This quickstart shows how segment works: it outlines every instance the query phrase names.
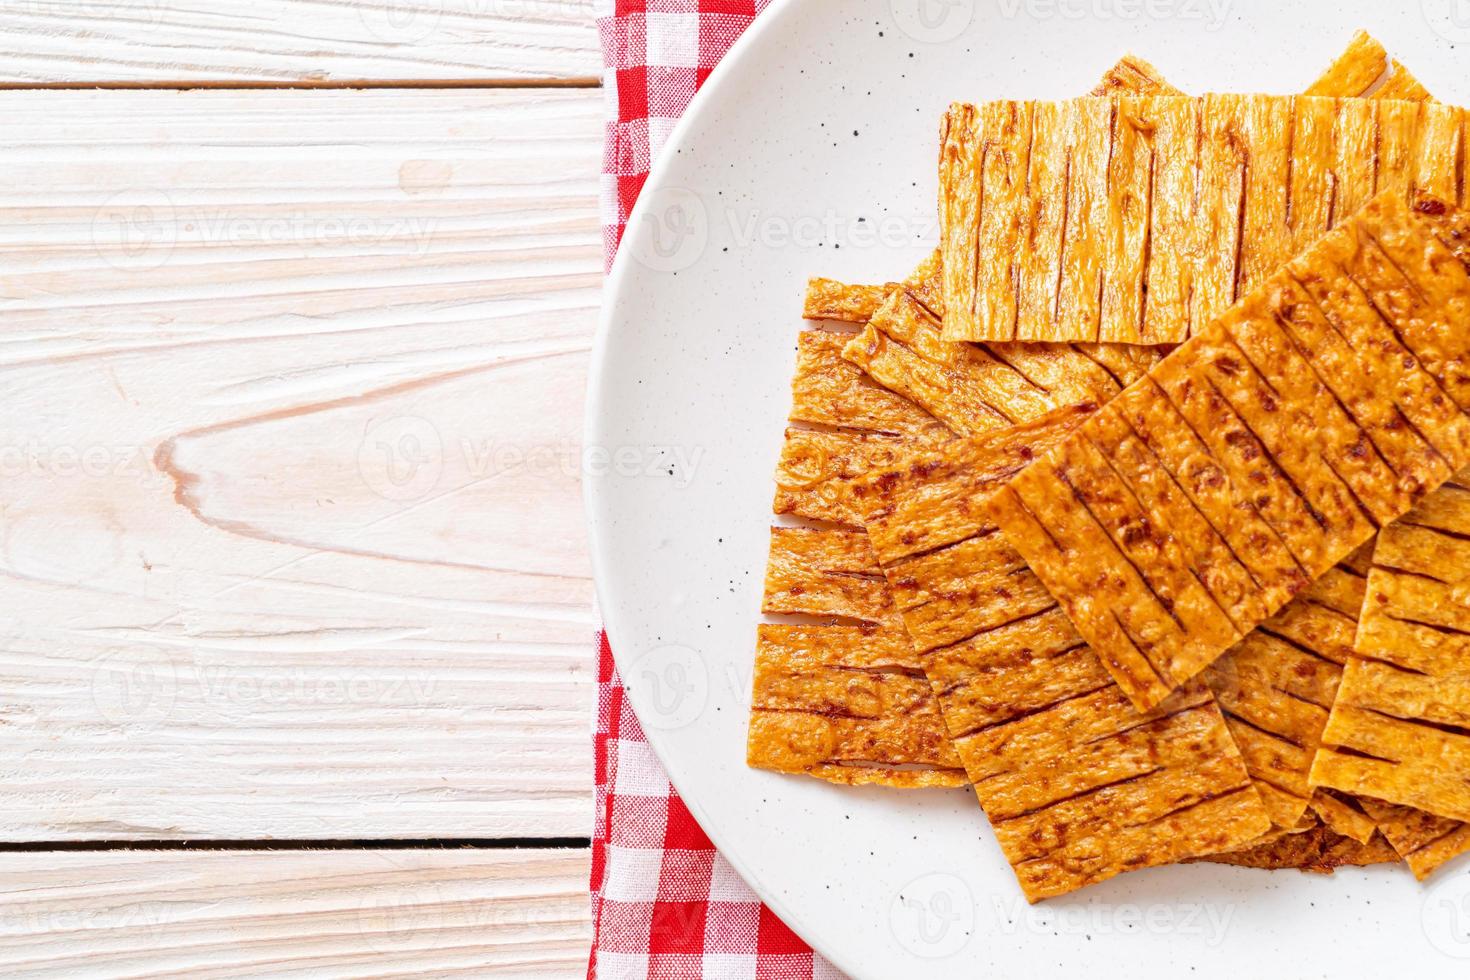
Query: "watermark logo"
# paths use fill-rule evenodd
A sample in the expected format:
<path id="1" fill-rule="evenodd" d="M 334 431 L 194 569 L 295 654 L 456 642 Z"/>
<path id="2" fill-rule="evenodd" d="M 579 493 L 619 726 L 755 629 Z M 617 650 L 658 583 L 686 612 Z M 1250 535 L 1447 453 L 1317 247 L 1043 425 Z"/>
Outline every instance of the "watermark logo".
<path id="1" fill-rule="evenodd" d="M 1462 872 L 1438 883 L 1426 893 L 1422 909 L 1422 923 L 1425 934 L 1432 946 L 1442 954 L 1455 959 L 1470 960 L 1470 872 Z"/>
<path id="2" fill-rule="evenodd" d="M 639 214 L 639 224 L 627 229 L 634 259 L 654 272 L 678 272 L 693 266 L 703 255 L 709 240 L 709 216 L 703 200 L 694 192 L 683 188 L 661 188 L 652 192 Z"/>
<path id="3" fill-rule="evenodd" d="M 673 644 L 649 651 L 636 661 L 626 676 L 629 685 L 646 693 L 646 710 L 639 713 L 639 720 L 645 728 L 664 731 L 680 729 L 694 722 L 705 710 L 709 697 L 709 679 L 707 667 L 696 652 L 689 647 Z"/>
<path id="4" fill-rule="evenodd" d="M 1421 7 L 1425 21 L 1435 33 L 1446 40 L 1456 44 L 1470 42 L 1470 0 L 1421 0 Z"/>
<path id="5" fill-rule="evenodd" d="M 919 42 L 935 44 L 949 42 L 959 37 L 973 22 L 977 0 L 890 0 L 890 12 L 894 22 L 902 33 Z"/>
<path id="6" fill-rule="evenodd" d="M 974 933 L 976 905 L 972 891 L 962 879 L 950 874 L 931 873 L 912 880 L 900 890 L 891 903 L 889 917 L 892 934 L 901 947 L 913 955 L 927 959 L 939 959 L 953 956 L 965 947 Z"/>
<path id="7" fill-rule="evenodd" d="M 416 416 L 397 416 L 369 421 L 358 450 L 358 466 L 363 481 L 373 492 L 387 500 L 405 502 L 422 499 L 436 489 L 444 467 L 443 441 L 437 428 L 429 420 Z"/>
<path id="8" fill-rule="evenodd" d="M 378 953 L 393 953 L 425 945 L 445 926 L 446 906 L 444 897 L 436 886 L 427 884 L 389 889 L 365 888 L 357 901 L 356 924 L 357 930 L 369 947 Z"/>
<path id="9" fill-rule="evenodd" d="M 107 653 L 94 663 L 91 686 L 93 702 L 100 716 L 113 726 L 132 732 L 150 730 L 164 721 L 172 711 L 179 689 L 178 675 L 174 663 L 161 651 L 141 647 Z"/>
<path id="10" fill-rule="evenodd" d="M 95 213 L 92 223 L 92 237 L 94 248 L 102 259 L 116 268 L 136 271 L 156 269 L 167 263 L 178 242 L 179 233 L 177 211 L 170 196 L 160 190 L 130 189 L 114 194 Z"/>
<path id="11" fill-rule="evenodd" d="M 444 11 L 442 0 L 372 0 L 372 2 L 354 4 L 358 11 L 360 20 L 369 33 L 379 40 L 393 44 L 411 44 L 424 41 L 438 30 Z"/>

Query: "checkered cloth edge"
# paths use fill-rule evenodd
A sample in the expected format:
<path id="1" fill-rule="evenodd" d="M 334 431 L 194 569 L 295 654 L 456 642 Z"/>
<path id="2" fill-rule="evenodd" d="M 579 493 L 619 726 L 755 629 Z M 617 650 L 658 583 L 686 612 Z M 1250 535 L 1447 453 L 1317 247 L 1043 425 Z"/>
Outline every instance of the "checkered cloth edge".
<path id="1" fill-rule="evenodd" d="M 594 738 L 596 791 L 591 880 L 594 938 L 588 980 L 842 980 L 842 975 L 809 948 L 761 902 L 714 847 L 677 795 L 645 738 L 618 679 L 606 635 L 598 635 L 598 692 Z M 607 263 L 611 262 L 652 161 L 697 90 L 726 51 L 762 8 L 767 0 L 597 0 L 596 13 L 606 67 L 607 124 L 601 201 Z"/>
<path id="2" fill-rule="evenodd" d="M 588 974 L 590 980 L 840 980 L 843 975 L 816 954 L 766 907 L 713 846 L 673 788 L 643 734 L 617 676 L 606 635 L 598 635 L 598 697 L 595 734 L 596 810 L 592 849 L 591 891 L 595 933 Z"/>
<path id="3" fill-rule="evenodd" d="M 601 192 L 601 203 L 606 262 L 610 264 L 652 162 L 697 90 L 729 48 L 764 7 L 768 0 L 596 0 L 595 9 L 605 65 L 604 82 L 607 121 Z"/>

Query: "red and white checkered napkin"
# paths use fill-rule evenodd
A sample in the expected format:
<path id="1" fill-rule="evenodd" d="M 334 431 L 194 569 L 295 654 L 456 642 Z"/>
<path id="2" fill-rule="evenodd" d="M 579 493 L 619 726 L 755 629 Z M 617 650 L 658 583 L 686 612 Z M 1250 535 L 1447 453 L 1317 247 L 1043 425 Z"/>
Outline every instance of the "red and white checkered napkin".
<path id="1" fill-rule="evenodd" d="M 638 724 L 618 678 L 606 637 L 599 635 L 597 712 L 595 733 L 596 799 L 591 882 L 595 935 L 588 976 L 594 980 L 841 980 L 841 974 L 819 957 L 764 906 L 716 850 L 673 789 Z M 606 255 L 609 266 L 654 157 L 697 90 L 726 51 L 765 5 L 767 0 L 597 0 L 596 13 L 604 55 L 608 117 L 603 171 L 602 206 Z"/>
<path id="2" fill-rule="evenodd" d="M 818 956 L 765 906 L 710 843 L 671 785 L 641 730 L 616 673 L 606 636 L 599 636 L 597 726 L 595 734 L 596 814 L 592 847 L 591 889 L 595 931 L 588 976 L 594 980 L 840 980 L 843 975 Z"/>
<path id="3" fill-rule="evenodd" d="M 768 0 L 594 0 L 603 55 L 607 122 L 601 197 L 606 261 L 610 265 L 631 211 L 648 174 L 650 165 L 697 90 L 733 43 L 766 5 Z"/>

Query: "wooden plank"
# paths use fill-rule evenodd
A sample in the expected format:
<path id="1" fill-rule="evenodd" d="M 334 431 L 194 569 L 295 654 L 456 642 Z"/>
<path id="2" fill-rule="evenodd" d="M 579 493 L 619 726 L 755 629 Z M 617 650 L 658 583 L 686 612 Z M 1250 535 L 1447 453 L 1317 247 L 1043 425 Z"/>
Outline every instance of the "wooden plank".
<path id="1" fill-rule="evenodd" d="M 10 127 L 0 155 L 0 306 L 7 328 L 0 340 L 0 468 L 7 488 L 0 523 L 0 606 L 12 615 L 0 637 L 0 840 L 585 836 L 590 822 L 591 592 L 579 497 L 581 402 L 602 268 L 595 179 L 601 136 L 599 94 L 589 91 L 12 92 L 0 96 Z"/>
<path id="2" fill-rule="evenodd" d="M 587 888 L 588 851 L 584 850 L 180 851 L 33 852 L 0 854 L 0 971 L 8 977 L 54 977 L 79 975 L 178 977 L 395 975 L 585 977 L 590 928 Z"/>
<path id="3" fill-rule="evenodd" d="M 6 51 L 0 84 L 130 84 L 163 85 L 183 83 L 307 84 L 535 81 L 594 83 L 600 73 L 600 56 L 591 0 L 255 0 L 247 4 L 223 0 L 27 0 L 0 8 L 0 45 Z"/>

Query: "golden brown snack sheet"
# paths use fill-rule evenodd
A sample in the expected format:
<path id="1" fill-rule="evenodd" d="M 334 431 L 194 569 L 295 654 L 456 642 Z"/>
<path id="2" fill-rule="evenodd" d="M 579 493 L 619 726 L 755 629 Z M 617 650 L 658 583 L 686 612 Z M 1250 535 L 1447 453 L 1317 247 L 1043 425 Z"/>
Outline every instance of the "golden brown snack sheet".
<path id="1" fill-rule="evenodd" d="M 1369 841 L 1361 842 L 1337 832 L 1324 823 L 1316 823 L 1307 830 L 1296 833 L 1285 833 L 1250 848 L 1203 857 L 1200 861 L 1264 870 L 1295 869 L 1310 873 L 1331 874 L 1339 867 L 1395 863 L 1400 860 L 1399 854 L 1382 835 L 1370 836 Z"/>
<path id="2" fill-rule="evenodd" d="M 1202 675 L 1220 705 L 1229 728 L 1277 830 L 1295 829 L 1309 808 L 1337 832 L 1367 844 L 1377 827 L 1350 799 L 1335 799 L 1312 791 L 1307 778 L 1345 664 L 1350 654 L 1365 581 L 1347 565 L 1339 565 L 1219 658 Z"/>
<path id="3" fill-rule="evenodd" d="M 1310 801 L 1310 810 L 1328 827 L 1335 833 L 1363 844 L 1369 844 L 1380 829 L 1377 821 L 1367 810 L 1360 799 L 1334 791 L 1319 788 L 1314 791 Z"/>
<path id="4" fill-rule="evenodd" d="M 921 673 L 895 670 L 880 671 L 847 667 L 848 660 L 872 661 L 872 637 L 863 627 L 763 624 L 759 626 L 752 710 L 747 747 L 749 765 L 848 784 L 879 784 L 902 788 L 956 787 L 967 781 L 935 707 L 931 690 Z"/>
<path id="5" fill-rule="evenodd" d="M 1101 401 L 1116 395 L 1123 386 L 1098 357 L 1070 345 L 1011 344 L 957 344 L 942 339 L 941 320 L 908 290 L 894 291 L 865 326 L 844 348 L 843 356 L 885 386 L 912 399 L 959 434 L 973 435 L 1029 421 L 1057 407 L 1086 400 Z"/>
<path id="6" fill-rule="evenodd" d="M 808 775 L 839 783 L 878 784 L 901 788 L 963 785 L 965 778 L 910 643 L 893 613 L 887 590 L 861 528 L 773 527 L 763 612 L 793 621 L 759 626 L 747 751 L 751 766 Z M 778 472 L 775 510 L 825 521 L 856 520 L 835 506 L 823 485 L 834 476 L 853 475 L 913 444 L 952 438 L 954 434 L 913 403 L 877 385 L 839 356 L 844 337 L 810 330 L 799 337 L 791 421 Z"/>
<path id="7" fill-rule="evenodd" d="M 1381 43 L 1365 32 L 1358 31 L 1347 48 L 1303 95 L 1323 97 L 1389 99 L 1430 102 L 1435 99 L 1401 64 L 1390 59 Z M 942 251 L 937 248 L 903 283 L 873 284 L 851 284 L 816 276 L 809 280 L 803 315 L 810 319 L 829 319 L 861 324 L 869 321 L 894 289 L 903 288 L 938 317 L 943 315 Z M 1181 96 L 1186 94 L 1168 83 L 1152 64 L 1130 53 L 1105 72 L 1090 96 Z M 1124 387 L 1137 378 L 1127 375 L 1126 371 L 1118 378 Z M 1115 350 L 1126 351 L 1130 348 L 1104 345 Z"/>
<path id="8" fill-rule="evenodd" d="M 1451 860 L 1470 851 L 1470 824 L 1441 817 L 1411 808 L 1363 797 L 1361 803 L 1366 812 L 1375 820 L 1383 835 L 1419 880 L 1423 880 Z"/>
<path id="9" fill-rule="evenodd" d="M 1470 471 L 1465 471 L 1378 536 L 1353 658 L 1349 660 L 1311 775 L 1314 784 L 1421 810 L 1458 823 L 1470 820 L 1470 784 L 1463 775 L 1470 770 L 1470 588 Z"/>
<path id="10" fill-rule="evenodd" d="M 870 473 L 848 485 L 854 509 L 866 512 L 868 533 L 974 789 L 1029 901 L 1060 895 L 1129 870 L 1169 863 L 1247 844 L 1267 832 L 1271 823 L 1209 691 L 1196 682 L 1150 713 L 1138 712 L 976 503 L 1097 411 L 1092 404 L 1063 409 L 1021 426 L 916 452 L 897 465 Z"/>
<path id="11" fill-rule="evenodd" d="M 1470 333 L 1458 327 L 1470 309 L 1470 272 L 1437 237 L 1458 216 L 1443 202 L 1424 199 L 1418 206 L 1438 215 L 1432 220 L 1389 191 L 1267 281 L 987 502 L 987 509 L 1138 706 L 1148 709 L 1205 668 L 1260 620 L 1260 608 L 1270 615 L 1470 460 L 1470 419 L 1457 399 Z M 1136 436 L 1138 451 L 1124 458 L 1112 448 Z M 1250 572 L 1247 592 L 1239 593 L 1242 571 Z M 1305 423 L 1315 438 L 1298 438 Z"/>
<path id="12" fill-rule="evenodd" d="M 866 324 L 845 348 L 846 357 L 884 385 L 911 398 L 957 432 L 974 434 L 1032 418 L 1040 411 L 1085 400 L 1106 400 L 1143 375 L 1160 360 L 1168 348 L 1106 343 L 1003 343 L 959 344 L 942 342 L 943 287 L 941 254 L 937 249 L 902 283 L 884 287 L 842 284 L 814 278 L 807 293 L 808 316 L 824 315 Z M 1128 54 L 1106 73 L 1093 95 L 1180 95 L 1148 62 Z M 1384 51 L 1371 37 L 1361 33 L 1315 86 L 1319 95 L 1358 96 L 1363 88 L 1353 87 L 1373 49 Z M 1383 75 L 1386 62 L 1381 62 L 1372 77 Z"/>
<path id="13" fill-rule="evenodd" d="M 759 628 L 746 759 L 752 766 L 813 776 L 842 783 L 876 783 L 905 788 L 964 785 L 965 776 L 944 727 L 932 691 L 892 605 L 887 585 L 876 565 L 865 533 L 858 529 L 815 527 L 773 527 L 762 612 L 802 618 L 795 622 L 762 624 Z"/>
<path id="14" fill-rule="evenodd" d="M 1168 97 L 1089 98 L 1060 103 L 1010 102 L 952 105 L 944 122 L 940 174 L 946 340 L 1176 344 L 1202 330 L 1258 282 L 1384 188 L 1397 188 L 1407 199 L 1419 190 L 1462 204 L 1465 113 L 1458 108 L 1420 101 L 1276 96 L 1210 95 L 1202 98 Z"/>
<path id="15" fill-rule="evenodd" d="M 932 309 L 936 308 L 943 298 L 939 295 L 941 254 L 936 247 L 904 281 L 880 286 L 868 284 L 851 284 L 815 276 L 809 280 L 804 302 L 803 317 L 814 320 L 833 320 L 854 323 L 866 323 L 893 291 L 905 289 Z"/>
<path id="16" fill-rule="evenodd" d="M 908 445 L 940 442 L 954 437 L 953 432 L 910 400 L 878 385 L 840 355 L 846 337 L 818 329 L 799 334 L 796 370 L 792 385 L 791 427 L 787 431 L 776 476 L 775 513 L 849 524 L 860 522 L 834 505 L 826 488 L 832 479 L 854 476 L 875 465 L 890 461 Z"/>
<path id="17" fill-rule="evenodd" d="M 880 285 L 857 285 L 819 277 L 809 279 L 802 313 L 806 319 L 819 320 L 825 319 L 856 323 L 864 323 L 869 319 L 897 284 L 891 283 Z"/>
<path id="18" fill-rule="evenodd" d="M 953 431 L 909 399 L 877 383 L 842 358 L 842 351 L 848 340 L 844 335 L 819 330 L 808 330 L 798 335 L 798 362 L 792 385 L 792 408 L 788 418 L 794 423 L 905 436 L 921 442 L 934 442 L 952 437 Z"/>
<path id="19" fill-rule="evenodd" d="M 1304 95 L 1343 98 L 1365 97 L 1414 101 L 1432 101 L 1432 95 L 1402 64 L 1390 57 L 1382 44 L 1366 32 L 1360 30 L 1352 38 L 1346 51 L 1310 86 L 1304 91 Z"/>
<path id="20" fill-rule="evenodd" d="M 1185 94 L 1166 81 L 1160 72 L 1150 63 L 1129 53 L 1105 73 L 1101 81 L 1089 94 L 1094 96 L 1147 95 L 1180 95 Z"/>

